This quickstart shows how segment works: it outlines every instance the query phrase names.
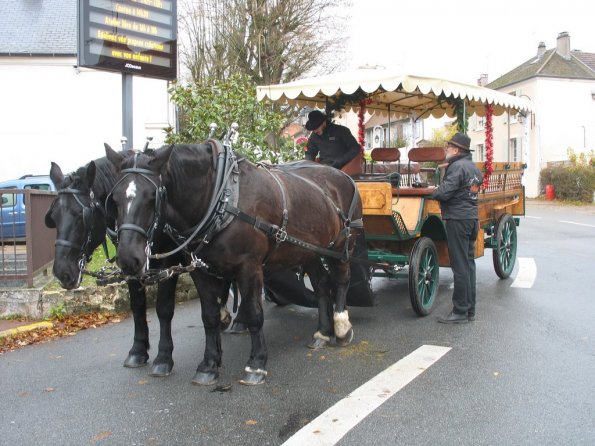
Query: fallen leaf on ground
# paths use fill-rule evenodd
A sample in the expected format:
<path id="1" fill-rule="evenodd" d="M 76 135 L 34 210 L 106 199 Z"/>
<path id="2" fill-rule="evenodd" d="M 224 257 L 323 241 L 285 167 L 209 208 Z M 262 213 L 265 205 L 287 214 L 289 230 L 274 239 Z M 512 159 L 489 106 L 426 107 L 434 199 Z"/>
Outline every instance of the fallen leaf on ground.
<path id="1" fill-rule="evenodd" d="M 43 328 L 10 335 L 0 338 L 0 355 L 28 345 L 47 342 L 59 337 L 75 335 L 78 331 L 93 327 L 95 328 L 110 323 L 116 323 L 121 321 L 128 317 L 128 313 L 86 313 L 82 314 L 69 315 L 59 320 L 51 320 L 54 326 L 50 328 Z"/>
<path id="2" fill-rule="evenodd" d="M 111 436 L 111 432 L 104 431 L 106 432 L 102 432 L 93 437 L 93 441 L 96 442 L 103 440 Z"/>

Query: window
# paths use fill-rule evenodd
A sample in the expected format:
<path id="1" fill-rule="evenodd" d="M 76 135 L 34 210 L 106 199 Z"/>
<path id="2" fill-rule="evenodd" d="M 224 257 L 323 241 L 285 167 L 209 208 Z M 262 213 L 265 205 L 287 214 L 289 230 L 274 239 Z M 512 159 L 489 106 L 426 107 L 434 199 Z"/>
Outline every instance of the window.
<path id="1" fill-rule="evenodd" d="M 476 126 L 475 130 L 477 131 L 481 131 L 485 129 L 485 118 L 483 117 L 477 116 L 476 119 Z"/>
<path id="2" fill-rule="evenodd" d="M 519 161 L 520 146 L 519 142 L 519 138 L 511 138 L 509 141 L 509 157 L 510 161 L 514 162 Z"/>
<path id="3" fill-rule="evenodd" d="M 477 162 L 478 161 L 485 161 L 485 148 L 484 144 L 477 144 L 476 149 Z"/>
<path id="4" fill-rule="evenodd" d="M 9 191 L 10 189 L 14 189 L 14 187 L 10 188 L 6 188 L 2 190 L 0 190 L 2 205 L 1 203 L 1 207 L 5 208 L 10 207 L 14 207 L 15 205 L 16 200 L 16 196 L 14 193 L 10 193 Z"/>

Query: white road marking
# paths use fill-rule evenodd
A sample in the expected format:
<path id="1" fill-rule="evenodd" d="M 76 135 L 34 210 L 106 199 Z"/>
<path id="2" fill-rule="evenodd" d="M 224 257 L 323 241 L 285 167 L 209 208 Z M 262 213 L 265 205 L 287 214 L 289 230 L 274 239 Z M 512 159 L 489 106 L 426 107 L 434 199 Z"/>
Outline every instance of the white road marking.
<path id="1" fill-rule="evenodd" d="M 569 221 L 562 221 L 562 220 L 558 222 L 562 223 L 571 224 L 575 225 L 588 227 L 595 228 L 595 225 L 581 223 Z"/>
<path id="2" fill-rule="evenodd" d="M 522 288 L 531 288 L 535 281 L 537 274 L 537 267 L 534 258 L 528 258 L 519 257 L 517 260 L 519 265 L 519 269 L 517 275 L 515 279 L 511 285 L 511 287 Z"/>
<path id="3" fill-rule="evenodd" d="M 373 411 L 422 373 L 451 349 L 450 347 L 423 345 L 374 377 L 305 426 L 285 442 L 282 446 L 333 446 L 348 432 Z"/>
<path id="4" fill-rule="evenodd" d="M 533 216 L 525 215 L 525 218 L 536 219 L 542 219 L 542 217 Z"/>

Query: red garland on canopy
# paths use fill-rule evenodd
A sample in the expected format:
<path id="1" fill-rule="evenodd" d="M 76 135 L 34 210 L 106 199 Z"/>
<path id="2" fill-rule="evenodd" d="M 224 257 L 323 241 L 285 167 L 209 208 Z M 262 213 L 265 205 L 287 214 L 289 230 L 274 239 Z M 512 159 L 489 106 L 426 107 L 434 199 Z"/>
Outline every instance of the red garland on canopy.
<path id="1" fill-rule="evenodd" d="M 485 106 L 486 113 L 485 132 L 485 146 L 486 150 L 485 167 L 485 171 L 483 181 L 483 189 L 486 190 L 489 184 L 489 178 L 493 170 L 493 128 L 492 124 L 493 112 L 494 109 L 492 103 Z"/>
<path id="2" fill-rule="evenodd" d="M 358 142 L 360 146 L 362 153 L 365 148 L 365 134 L 364 119 L 364 115 L 366 110 L 366 106 L 372 102 L 372 99 L 368 98 L 362 100 L 359 102 L 358 121 Z"/>

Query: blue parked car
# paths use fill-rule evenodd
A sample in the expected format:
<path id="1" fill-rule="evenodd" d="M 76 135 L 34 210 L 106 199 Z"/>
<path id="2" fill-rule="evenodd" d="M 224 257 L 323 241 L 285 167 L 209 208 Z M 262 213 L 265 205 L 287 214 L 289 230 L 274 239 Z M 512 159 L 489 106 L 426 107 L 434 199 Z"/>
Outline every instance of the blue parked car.
<path id="1" fill-rule="evenodd" d="M 15 193 L 10 190 L 33 189 L 51 191 L 56 191 L 56 188 L 48 175 L 26 175 L 17 179 L 0 182 L 1 215 L 0 216 L 0 240 L 6 239 L 25 238 L 25 232 L 26 216 L 25 211 L 25 195 L 22 193 Z"/>

